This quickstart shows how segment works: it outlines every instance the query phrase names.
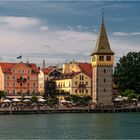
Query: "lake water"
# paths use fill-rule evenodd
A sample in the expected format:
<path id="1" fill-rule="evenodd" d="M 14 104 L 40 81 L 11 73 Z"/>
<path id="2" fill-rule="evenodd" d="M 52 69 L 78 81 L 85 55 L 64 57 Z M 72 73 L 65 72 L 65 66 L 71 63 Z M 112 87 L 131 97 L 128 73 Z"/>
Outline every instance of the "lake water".
<path id="1" fill-rule="evenodd" d="M 130 139 L 139 138 L 140 140 L 140 113 L 88 113 L 83 114 L 78 113 L 76 114 L 47 114 L 25 115 L 0 115 L 0 139 L 53 139 L 97 139 L 95 138 L 100 139 L 116 139 L 114 138 L 121 139 Z"/>

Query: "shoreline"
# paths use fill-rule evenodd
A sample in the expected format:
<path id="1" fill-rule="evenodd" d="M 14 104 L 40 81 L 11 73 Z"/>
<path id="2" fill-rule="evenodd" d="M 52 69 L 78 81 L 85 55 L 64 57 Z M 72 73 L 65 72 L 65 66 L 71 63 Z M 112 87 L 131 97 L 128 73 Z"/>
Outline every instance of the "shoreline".
<path id="1" fill-rule="evenodd" d="M 33 109 L 35 110 L 0 110 L 0 115 L 13 115 L 11 114 L 15 115 L 32 114 L 50 114 L 61 113 L 59 114 L 66 113 L 116 113 L 131 112 L 140 112 L 140 108 L 114 108 L 98 109 L 85 109 L 81 108 L 77 109 L 72 109 L 66 108 L 68 109 L 51 109 L 39 110 Z"/>

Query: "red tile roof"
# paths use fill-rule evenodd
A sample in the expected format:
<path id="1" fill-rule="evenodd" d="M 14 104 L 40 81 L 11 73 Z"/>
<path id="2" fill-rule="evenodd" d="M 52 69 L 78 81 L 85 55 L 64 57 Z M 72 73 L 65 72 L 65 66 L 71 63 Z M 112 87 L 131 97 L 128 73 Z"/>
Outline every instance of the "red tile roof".
<path id="1" fill-rule="evenodd" d="M 41 69 L 44 74 L 48 74 L 54 70 L 58 69 L 57 68 L 56 66 L 50 66 L 47 68 L 43 68 Z"/>
<path id="2" fill-rule="evenodd" d="M 78 63 L 80 62 L 77 63 L 82 72 L 86 74 L 91 78 L 92 76 L 92 65 L 89 63 Z"/>
<path id="3" fill-rule="evenodd" d="M 45 69 L 41 69 L 44 74 L 48 74 L 54 69 L 50 68 L 43 68 Z"/>
<path id="4" fill-rule="evenodd" d="M 12 68 L 21 63 L 23 62 L 17 63 L 12 63 L 4 62 L 0 62 L 0 66 L 2 70 L 3 73 L 11 73 L 11 68 Z M 28 66 L 29 67 L 34 71 L 32 72 L 39 73 L 38 69 L 36 64 L 32 63 L 23 63 L 23 64 Z"/>

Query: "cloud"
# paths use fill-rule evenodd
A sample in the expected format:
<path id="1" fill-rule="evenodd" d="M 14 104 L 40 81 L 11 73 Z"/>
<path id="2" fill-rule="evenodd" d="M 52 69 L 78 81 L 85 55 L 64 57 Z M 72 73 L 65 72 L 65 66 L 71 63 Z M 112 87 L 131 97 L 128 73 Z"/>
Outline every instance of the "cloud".
<path id="1" fill-rule="evenodd" d="M 22 17 L 7 16 L 0 16 L 0 24 L 4 25 L 8 27 L 15 28 L 21 28 L 31 26 L 35 26 L 41 24 L 40 21 L 40 20 L 34 18 Z"/>
<path id="2" fill-rule="evenodd" d="M 131 36 L 140 35 L 140 32 L 133 32 L 129 33 L 125 32 L 113 32 L 113 35 L 116 36 Z"/>
<path id="3" fill-rule="evenodd" d="M 53 64 L 64 63 L 66 60 L 69 61 L 73 59 L 76 59 L 77 61 L 81 61 L 85 62 L 86 61 L 90 62 L 90 55 L 95 47 L 96 42 L 98 34 L 90 32 L 83 30 L 79 31 L 75 30 L 72 26 L 68 26 L 70 27 L 66 29 L 55 29 L 51 27 L 49 27 L 41 20 L 37 18 L 23 17 L 12 17 L 10 22 L 10 17 L 2 17 L 0 23 L 1 24 L 0 29 L 0 58 L 3 58 L 3 61 L 17 61 L 16 58 L 19 54 L 23 54 L 23 61 L 29 60 L 29 61 L 37 63 L 41 63 L 44 58 L 48 64 Z M 117 40 L 112 35 L 109 39 L 111 46 L 112 49 L 115 53 L 115 57 L 117 61 L 120 56 L 130 51 L 135 51 L 140 50 L 139 45 L 138 43 L 133 44 L 133 49 L 131 44 L 125 41 Z M 139 32 L 133 32 L 133 35 L 139 35 Z M 13 26 L 14 22 L 18 27 L 18 28 L 14 25 Z M 73 30 L 68 30 L 71 28 L 73 28 Z M 22 29 L 24 30 L 19 30 L 19 28 Z M 84 27 L 79 27 L 82 28 L 86 28 Z"/>

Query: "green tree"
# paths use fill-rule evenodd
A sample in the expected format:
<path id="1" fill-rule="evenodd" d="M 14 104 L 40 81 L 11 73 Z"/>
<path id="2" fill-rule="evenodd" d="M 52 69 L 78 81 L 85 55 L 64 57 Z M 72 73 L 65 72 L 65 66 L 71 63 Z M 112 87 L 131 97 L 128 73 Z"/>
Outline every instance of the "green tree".
<path id="1" fill-rule="evenodd" d="M 123 92 L 121 92 L 121 96 L 128 96 L 130 94 L 135 94 L 137 93 L 133 90 L 127 89 Z"/>
<path id="2" fill-rule="evenodd" d="M 140 52 L 130 52 L 125 56 L 124 56 L 121 58 L 120 59 L 116 66 L 114 70 L 114 81 L 115 83 L 118 87 L 120 91 L 125 91 L 126 89 L 130 89 L 136 91 L 136 93 L 140 94 Z"/>
<path id="3" fill-rule="evenodd" d="M 5 91 L 0 90 L 0 99 L 3 97 L 7 96 L 6 95 Z"/>
<path id="4" fill-rule="evenodd" d="M 38 100 L 37 96 L 33 95 L 31 99 L 31 100 L 33 103 L 37 103 L 38 101 Z"/>
<path id="5" fill-rule="evenodd" d="M 137 95 L 133 93 L 131 93 L 126 97 L 128 97 L 128 101 L 130 101 L 134 98 L 137 98 Z"/>

